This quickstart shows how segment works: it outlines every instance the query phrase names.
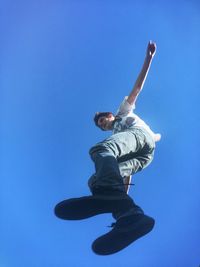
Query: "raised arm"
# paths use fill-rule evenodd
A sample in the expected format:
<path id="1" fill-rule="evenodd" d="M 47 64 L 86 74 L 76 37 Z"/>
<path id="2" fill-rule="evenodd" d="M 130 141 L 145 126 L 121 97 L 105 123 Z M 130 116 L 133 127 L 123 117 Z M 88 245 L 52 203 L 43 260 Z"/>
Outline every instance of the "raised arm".
<path id="1" fill-rule="evenodd" d="M 148 72 L 149 71 L 152 60 L 156 52 L 156 45 L 155 43 L 150 41 L 148 44 L 147 48 L 146 55 L 144 62 L 144 63 L 137 79 L 132 90 L 129 95 L 127 99 L 128 103 L 132 105 L 134 103 L 135 103 L 138 96 L 142 89 L 147 76 Z"/>

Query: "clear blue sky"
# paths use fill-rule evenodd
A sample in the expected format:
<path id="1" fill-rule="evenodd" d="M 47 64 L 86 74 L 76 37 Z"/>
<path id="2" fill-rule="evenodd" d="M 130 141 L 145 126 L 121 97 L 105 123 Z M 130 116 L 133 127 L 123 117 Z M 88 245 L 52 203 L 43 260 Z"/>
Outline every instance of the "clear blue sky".
<path id="1" fill-rule="evenodd" d="M 199 227 L 200 215 L 199 146 L 200 114 L 199 110 L 200 88 L 199 70 L 200 64 L 200 5 L 198 1 L 148 1 L 140 0 L 136 1 L 102 0 L 86 1 L 0 0 L 0 15 L 0 112 L 1 118 L 0 145 L 0 205 L 1 209 L 0 230 L 0 266 L 5 267 L 147 267 L 197 267 L 200 263 L 200 231 Z M 115 255 L 104 257 L 93 254 L 90 248 L 92 241 L 109 230 L 107 226 L 114 221 L 110 215 L 97 216 L 88 220 L 73 222 L 58 220 L 53 213 L 54 204 L 66 198 L 88 195 L 87 180 L 94 171 L 94 167 L 88 155 L 88 150 L 92 145 L 106 137 L 108 133 L 102 132 L 95 127 L 92 120 L 95 111 L 110 110 L 115 112 L 124 96 L 130 92 L 144 59 L 146 47 L 149 39 L 157 42 L 157 52 L 143 91 L 138 99 L 136 112 L 157 132 L 162 133 L 162 140 L 158 145 L 153 163 L 134 178 L 135 186 L 131 188 L 130 194 L 146 213 L 155 218 L 156 226 L 152 232 L 126 249 Z"/>

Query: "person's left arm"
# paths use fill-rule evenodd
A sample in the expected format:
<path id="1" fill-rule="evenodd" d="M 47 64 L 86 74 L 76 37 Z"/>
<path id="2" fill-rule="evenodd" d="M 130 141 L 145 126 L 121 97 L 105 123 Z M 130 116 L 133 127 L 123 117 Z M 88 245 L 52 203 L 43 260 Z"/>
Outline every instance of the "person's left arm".
<path id="1" fill-rule="evenodd" d="M 127 102 L 131 105 L 135 104 L 137 98 L 143 87 L 149 70 L 151 65 L 152 60 L 156 52 L 156 43 L 150 41 L 148 44 L 146 55 L 144 62 L 144 63 L 136 81 L 132 90 L 129 95 L 127 99 Z"/>

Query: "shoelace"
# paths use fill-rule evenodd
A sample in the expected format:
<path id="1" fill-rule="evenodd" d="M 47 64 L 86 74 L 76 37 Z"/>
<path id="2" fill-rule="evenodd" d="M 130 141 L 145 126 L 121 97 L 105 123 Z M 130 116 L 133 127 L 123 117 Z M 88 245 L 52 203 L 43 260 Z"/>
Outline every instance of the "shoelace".
<path id="1" fill-rule="evenodd" d="M 134 186 L 136 184 L 130 183 L 120 183 L 116 184 L 112 184 L 112 186 L 122 186 L 127 185 Z"/>
<path id="2" fill-rule="evenodd" d="M 116 223 L 111 223 L 111 225 L 106 226 L 109 228 L 111 228 L 115 227 Z"/>

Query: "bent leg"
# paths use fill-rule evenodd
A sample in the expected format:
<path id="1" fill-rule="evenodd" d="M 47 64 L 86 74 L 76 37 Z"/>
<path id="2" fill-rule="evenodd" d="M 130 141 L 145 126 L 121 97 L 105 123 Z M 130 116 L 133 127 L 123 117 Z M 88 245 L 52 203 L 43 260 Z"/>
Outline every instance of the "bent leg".
<path id="1" fill-rule="evenodd" d="M 137 140 L 134 134 L 130 132 L 122 132 L 116 134 L 97 144 L 90 149 L 90 153 L 91 157 L 95 164 L 96 173 L 92 180 L 90 178 L 89 184 L 91 191 L 100 190 L 101 188 L 105 188 L 109 191 L 116 191 L 125 192 L 125 188 L 123 184 L 123 178 L 120 172 L 119 164 L 118 159 L 122 157 L 128 157 L 131 153 L 135 152 L 138 148 Z"/>

